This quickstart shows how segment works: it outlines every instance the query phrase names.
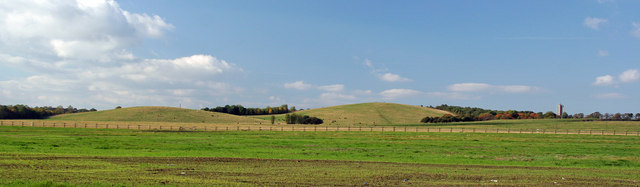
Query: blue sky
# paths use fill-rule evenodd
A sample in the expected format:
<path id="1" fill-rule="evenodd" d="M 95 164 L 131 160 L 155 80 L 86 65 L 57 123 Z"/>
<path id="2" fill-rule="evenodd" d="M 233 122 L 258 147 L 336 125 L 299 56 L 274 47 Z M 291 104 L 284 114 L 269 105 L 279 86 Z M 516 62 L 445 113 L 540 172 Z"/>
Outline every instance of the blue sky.
<path id="1" fill-rule="evenodd" d="M 230 104 L 240 104 L 251 107 L 277 106 L 283 104 L 306 108 L 365 102 L 392 102 L 416 105 L 435 105 L 444 104 L 508 110 L 554 111 L 556 104 L 563 103 L 569 113 L 614 112 L 640 112 L 640 26 L 639 1 L 598 0 L 588 1 L 187 1 L 70 1 L 53 3 L 33 1 L 0 2 L 0 104 L 58 105 L 105 109 L 121 106 L 177 106 L 198 108 Z"/>

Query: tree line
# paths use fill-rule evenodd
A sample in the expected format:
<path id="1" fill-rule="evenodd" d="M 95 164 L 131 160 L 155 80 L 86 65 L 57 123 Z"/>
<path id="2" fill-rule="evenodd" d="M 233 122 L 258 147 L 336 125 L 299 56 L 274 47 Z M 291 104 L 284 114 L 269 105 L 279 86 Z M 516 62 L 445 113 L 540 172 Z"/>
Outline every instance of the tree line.
<path id="1" fill-rule="evenodd" d="M 55 115 L 70 113 L 90 112 L 97 111 L 95 108 L 89 109 L 78 109 L 71 106 L 65 107 L 61 106 L 53 107 L 49 106 L 37 107 L 30 107 L 26 105 L 0 105 L 0 119 L 43 119 Z"/>
<path id="2" fill-rule="evenodd" d="M 225 105 L 224 107 L 220 106 L 218 106 L 214 108 L 209 108 L 207 107 L 200 109 L 205 111 L 225 113 L 236 115 L 262 115 L 279 114 L 283 114 L 292 112 L 296 111 L 295 107 L 291 107 L 291 109 L 290 110 L 287 104 L 284 104 L 279 107 L 272 107 L 268 106 L 265 108 L 246 108 L 241 105 Z"/>
<path id="3" fill-rule="evenodd" d="M 599 112 L 595 112 L 585 116 L 583 113 L 579 113 L 571 115 L 565 112 L 559 115 L 551 111 L 545 112 L 521 111 L 511 110 L 505 111 L 484 109 L 475 107 L 469 107 L 451 106 L 444 104 L 434 107 L 429 105 L 429 107 L 454 113 L 456 115 L 446 115 L 442 117 L 425 117 L 420 121 L 424 123 L 443 123 L 452 122 L 475 121 L 482 121 L 498 119 L 550 119 L 557 118 L 570 119 L 568 118 L 577 119 L 606 120 L 613 121 L 623 121 L 640 120 L 640 113 L 632 114 L 634 113 L 619 113 L 611 114 L 607 113 L 603 114 Z"/>

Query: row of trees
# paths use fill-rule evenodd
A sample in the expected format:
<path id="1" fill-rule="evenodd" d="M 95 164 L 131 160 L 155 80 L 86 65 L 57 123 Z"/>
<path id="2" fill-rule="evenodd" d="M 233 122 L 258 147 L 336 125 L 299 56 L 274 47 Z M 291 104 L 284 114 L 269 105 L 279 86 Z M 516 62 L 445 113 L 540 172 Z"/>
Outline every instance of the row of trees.
<path id="1" fill-rule="evenodd" d="M 30 107 L 26 105 L 0 105 L 0 119 L 43 119 L 51 116 L 60 114 L 71 113 L 87 112 L 98 111 L 94 108 L 90 109 L 78 109 L 71 106 L 65 107 L 61 106 L 53 107 L 49 106 L 37 107 Z"/>
<path id="2" fill-rule="evenodd" d="M 316 117 L 312 117 L 305 115 L 301 115 L 293 113 L 291 114 L 286 114 L 285 116 L 285 120 L 287 124 L 322 124 L 323 122 L 323 120 Z M 273 119 L 272 122 L 273 124 Z"/>
<path id="3" fill-rule="evenodd" d="M 465 121 L 481 121 L 497 119 L 543 119 L 564 118 L 583 119 L 585 118 L 599 120 L 625 121 L 640 120 L 640 113 L 632 114 L 634 113 L 619 113 L 611 114 L 607 113 L 603 114 L 599 112 L 595 112 L 585 116 L 583 113 L 579 113 L 571 115 L 565 112 L 559 115 L 551 111 L 543 113 L 541 112 L 508 110 L 508 111 L 491 110 L 473 107 L 469 107 L 451 106 L 444 104 L 436 107 L 428 106 L 432 108 L 449 111 L 457 115 L 456 116 L 450 117 L 443 117 L 436 119 L 427 117 L 422 120 L 426 123 L 438 123 L 438 121 L 446 122 Z"/>
<path id="4" fill-rule="evenodd" d="M 428 107 L 442 110 L 449 111 L 455 114 L 461 118 L 465 118 L 471 121 L 481 121 L 497 119 L 544 119 L 555 118 L 560 117 L 554 113 L 550 111 L 545 113 L 540 112 L 526 111 L 521 111 L 511 110 L 505 111 L 484 109 L 475 107 L 469 107 L 451 106 L 444 104 L 439 106 L 434 107 L 430 106 Z M 567 115 L 565 112 L 563 115 Z"/>
<path id="5" fill-rule="evenodd" d="M 279 114 L 283 114 L 296 111 L 295 107 L 291 107 L 291 109 L 290 110 L 288 106 L 289 105 L 285 104 L 278 107 L 272 107 L 268 106 L 265 108 L 246 108 L 241 105 L 225 105 L 224 107 L 220 106 L 213 108 L 203 108 L 202 110 L 206 111 L 226 113 L 230 114 L 239 115 L 260 115 Z"/>
<path id="6" fill-rule="evenodd" d="M 636 113 L 635 115 L 632 113 L 618 113 L 612 114 L 608 113 L 602 114 L 599 112 L 595 112 L 585 116 L 583 115 L 585 114 L 579 113 L 572 116 L 575 118 L 588 118 L 604 120 L 619 121 L 631 121 L 633 120 L 640 121 L 640 113 Z"/>
<path id="7" fill-rule="evenodd" d="M 457 122 L 474 121 L 476 120 L 468 116 L 460 117 L 462 116 L 455 116 L 448 114 L 443 115 L 445 116 L 439 117 L 426 117 L 421 120 L 422 123 L 442 123 Z"/>

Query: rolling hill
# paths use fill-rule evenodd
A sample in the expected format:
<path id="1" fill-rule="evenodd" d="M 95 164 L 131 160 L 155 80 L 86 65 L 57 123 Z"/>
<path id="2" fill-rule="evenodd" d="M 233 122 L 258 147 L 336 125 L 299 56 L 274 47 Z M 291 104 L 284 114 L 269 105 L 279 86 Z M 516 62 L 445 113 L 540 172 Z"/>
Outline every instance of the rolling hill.
<path id="1" fill-rule="evenodd" d="M 193 123 L 261 123 L 266 124 L 268 121 L 260 119 L 245 117 L 221 113 L 198 110 L 169 107 L 132 107 L 130 108 L 126 108 L 116 109 L 94 112 L 79 113 L 58 115 L 50 117 L 48 120 L 68 121 L 116 121 L 139 122 L 170 122 Z"/>
<path id="2" fill-rule="evenodd" d="M 421 119 L 427 116 L 435 117 L 450 113 L 450 112 L 429 108 L 410 105 L 391 103 L 361 103 L 359 104 L 355 104 L 334 106 L 301 111 L 295 112 L 298 114 L 307 115 L 320 118 L 324 120 L 324 124 L 339 125 L 372 125 L 395 124 L 412 124 L 419 123 Z M 284 115 L 278 115 L 278 119 L 282 119 Z M 258 117 L 262 119 L 269 119 L 266 117 Z"/>

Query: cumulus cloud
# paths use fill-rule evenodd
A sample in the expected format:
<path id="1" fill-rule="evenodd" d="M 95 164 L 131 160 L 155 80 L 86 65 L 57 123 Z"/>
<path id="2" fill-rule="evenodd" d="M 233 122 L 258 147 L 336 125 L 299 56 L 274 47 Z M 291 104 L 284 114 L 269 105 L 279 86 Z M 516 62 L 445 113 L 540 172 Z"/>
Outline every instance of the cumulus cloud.
<path id="1" fill-rule="evenodd" d="M 478 96 L 471 95 L 458 92 L 429 92 L 425 94 L 428 96 L 435 97 L 439 97 L 443 98 L 459 100 L 476 100 L 481 98 Z"/>
<path id="2" fill-rule="evenodd" d="M 598 76 L 595 81 L 591 84 L 598 86 L 603 86 L 616 84 L 621 83 L 627 83 L 636 81 L 640 80 L 640 72 L 636 69 L 630 69 L 623 72 L 618 76 L 618 81 L 620 82 L 617 82 L 615 77 L 611 75 Z"/>
<path id="3" fill-rule="evenodd" d="M 114 60 L 130 59 L 134 56 L 125 49 L 140 43 L 146 38 L 155 38 L 163 36 L 164 32 L 173 28 L 171 24 L 166 23 L 160 16 L 154 15 L 131 13 L 120 8 L 114 0 L 98 1 L 77 1 L 73 0 L 51 2 L 26 0 L 12 3 L 2 3 L 0 9 L 0 48 L 6 53 L 30 57 L 45 57 L 52 63 L 63 60 L 78 63 L 86 63 L 94 61 L 107 62 Z"/>
<path id="4" fill-rule="evenodd" d="M 622 82 L 631 82 L 635 81 L 640 80 L 640 74 L 638 70 L 636 69 L 631 69 L 624 72 L 619 76 L 619 80 Z"/>
<path id="5" fill-rule="evenodd" d="M 320 87 L 316 88 L 323 91 L 334 92 L 338 92 L 343 91 L 345 86 L 342 84 L 335 84 L 333 85 L 318 86 Z"/>
<path id="6" fill-rule="evenodd" d="M 456 83 L 458 84 L 449 85 L 448 90 L 455 92 L 491 92 L 514 93 L 527 93 L 536 91 L 541 90 L 537 87 L 520 85 L 494 85 L 483 83 Z"/>
<path id="7" fill-rule="evenodd" d="M 381 80 L 388 82 L 403 82 L 410 81 L 410 79 L 402 77 L 396 74 L 390 73 L 383 73 L 385 74 L 378 75 Z"/>
<path id="8" fill-rule="evenodd" d="M 0 81 L 0 89 L 7 100 L 17 103 L 44 105 L 74 104 L 95 107 L 132 104 L 139 105 L 171 105 L 181 103 L 185 106 L 206 103 L 209 97 L 241 92 L 242 89 L 216 80 L 216 76 L 222 74 L 243 71 L 233 64 L 206 54 L 200 54 L 170 59 L 145 59 L 137 57 L 127 49 L 139 45 L 149 38 L 154 39 L 162 37 L 174 27 L 158 15 L 153 15 L 134 13 L 124 10 L 113 0 L 82 1 L 66 0 L 53 2 L 24 0 L 7 3 L 0 3 L 0 63 L 36 74 L 25 77 Z"/>
<path id="9" fill-rule="evenodd" d="M 364 64 L 364 65 L 370 69 L 372 74 L 373 74 L 381 80 L 387 82 L 404 82 L 411 81 L 411 79 L 403 77 L 397 74 L 390 73 L 387 69 L 379 69 L 375 67 L 369 59 L 365 59 Z"/>
<path id="10" fill-rule="evenodd" d="M 599 30 L 601 25 L 608 22 L 608 20 L 606 19 L 600 18 L 588 17 L 584 19 L 583 24 L 585 26 L 594 30 Z"/>
<path id="11" fill-rule="evenodd" d="M 634 22 L 633 21 L 632 26 L 633 28 L 631 32 L 630 32 L 632 36 L 639 38 L 640 38 L 640 23 Z"/>
<path id="12" fill-rule="evenodd" d="M 328 100 L 334 101 L 335 100 L 353 100 L 357 98 L 357 97 L 353 95 L 343 94 L 332 92 L 328 92 L 330 93 L 323 93 L 320 95 L 320 99 L 325 101 Z"/>
<path id="13" fill-rule="evenodd" d="M 386 99 L 393 99 L 405 97 L 409 97 L 416 96 L 422 94 L 422 92 L 416 90 L 410 89 L 388 89 L 390 90 L 385 90 L 381 92 L 380 91 L 380 95 L 384 97 Z"/>
<path id="14" fill-rule="evenodd" d="M 609 75 L 606 75 L 597 77 L 596 78 L 595 82 L 593 82 L 593 85 L 610 85 L 614 83 L 615 83 L 614 78 L 613 76 Z"/>
<path id="15" fill-rule="evenodd" d="M 305 83 L 302 81 L 298 81 L 290 83 L 285 83 L 284 86 L 285 88 L 290 89 L 305 90 L 310 88 L 313 86 L 310 84 Z"/>

